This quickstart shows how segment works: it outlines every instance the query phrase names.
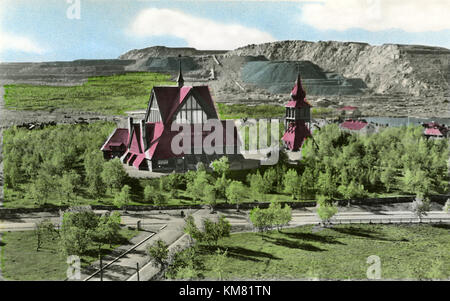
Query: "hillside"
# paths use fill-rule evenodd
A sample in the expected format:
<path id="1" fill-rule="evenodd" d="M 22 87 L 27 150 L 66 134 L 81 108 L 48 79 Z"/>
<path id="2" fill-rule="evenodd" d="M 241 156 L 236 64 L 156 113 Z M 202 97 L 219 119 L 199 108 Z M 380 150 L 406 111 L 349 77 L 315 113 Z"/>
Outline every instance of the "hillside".
<path id="1" fill-rule="evenodd" d="M 256 45 L 250 45 L 227 53 L 227 55 L 250 56 L 262 55 L 271 60 L 287 60 L 294 61 L 305 60 L 310 61 L 329 71 L 334 71 L 350 78 L 361 78 L 376 93 L 384 94 L 401 93 L 417 96 L 448 96 L 450 73 L 450 49 L 424 46 L 386 44 L 381 46 L 372 46 L 368 44 L 343 42 L 316 42 L 294 41 L 283 41 Z"/>
<path id="2" fill-rule="evenodd" d="M 302 79 L 310 101 L 315 105 L 327 103 L 331 107 L 346 105 L 357 105 L 365 115 L 380 116 L 450 117 L 450 95 L 449 91 L 450 73 L 450 50 L 445 48 L 413 45 L 398 45 L 390 44 L 375 46 L 363 43 L 345 42 L 333 42 L 281 41 L 256 45 L 249 45 L 232 51 L 214 50 L 203 51 L 192 48 L 172 48 L 160 46 L 131 50 L 114 60 L 81 60 L 69 62 L 21 63 L 8 63 L 0 64 L 0 80 L 4 83 L 24 83 L 54 85 L 81 85 L 90 76 L 112 75 L 138 71 L 169 73 L 175 80 L 180 60 L 186 84 L 195 85 L 208 85 L 217 102 L 254 104 L 269 103 L 285 103 L 299 70 L 302 75 Z M 327 101 L 317 102 L 325 97 Z"/>

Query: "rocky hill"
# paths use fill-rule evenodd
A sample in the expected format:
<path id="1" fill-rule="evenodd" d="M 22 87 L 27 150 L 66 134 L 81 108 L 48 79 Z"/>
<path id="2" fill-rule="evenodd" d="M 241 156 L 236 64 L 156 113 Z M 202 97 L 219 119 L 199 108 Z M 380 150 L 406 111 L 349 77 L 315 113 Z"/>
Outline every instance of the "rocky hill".
<path id="1" fill-rule="evenodd" d="M 285 103 L 299 70 L 310 101 L 316 105 L 327 103 L 331 108 L 343 105 L 354 105 L 359 107 L 363 113 L 369 115 L 450 117 L 450 50 L 445 48 L 413 45 L 398 45 L 390 44 L 375 46 L 363 43 L 345 42 L 333 42 L 281 41 L 256 45 L 249 45 L 232 51 L 214 50 L 205 51 L 192 48 L 172 48 L 160 46 L 132 50 L 113 60 L 81 60 L 69 62 L 21 63 L 0 63 L 0 82 L 62 85 L 83 83 L 89 76 L 120 74 L 127 72 L 146 71 L 170 73 L 175 78 L 178 72 L 178 65 L 181 61 L 186 83 L 194 85 L 208 85 L 217 102 L 254 104 L 261 103 Z"/>
<path id="2" fill-rule="evenodd" d="M 287 60 L 294 61 L 305 60 L 310 61 L 324 69 L 340 73 L 347 78 L 361 78 L 373 92 L 381 94 L 402 93 L 417 96 L 427 96 L 448 97 L 450 74 L 450 50 L 445 48 L 409 45 L 398 45 L 388 44 L 380 46 L 372 46 L 364 43 L 336 42 L 281 41 L 272 43 L 246 46 L 227 53 L 230 56 L 253 56 L 262 55 L 271 60 Z"/>

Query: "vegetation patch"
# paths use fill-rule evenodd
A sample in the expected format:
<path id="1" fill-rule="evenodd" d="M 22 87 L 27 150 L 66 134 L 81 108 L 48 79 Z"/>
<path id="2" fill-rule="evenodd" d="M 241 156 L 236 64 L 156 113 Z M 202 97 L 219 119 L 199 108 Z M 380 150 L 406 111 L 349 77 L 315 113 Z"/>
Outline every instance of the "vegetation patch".
<path id="1" fill-rule="evenodd" d="M 145 72 L 129 73 L 121 75 L 94 77 L 89 78 L 87 82 L 80 86 L 39 86 L 23 84 L 5 85 L 5 101 L 7 109 L 20 110 L 38 110 L 71 109 L 82 111 L 96 112 L 101 114 L 112 115 L 125 115 L 124 111 L 145 109 L 148 104 L 149 96 L 153 86 L 168 85 L 175 84 L 169 80 L 171 75 Z"/>
<path id="2" fill-rule="evenodd" d="M 2 247 L 3 253 L 1 259 L 2 273 L 4 278 L 8 280 L 24 281 L 43 280 L 64 280 L 68 269 L 67 256 L 62 254 L 59 249 L 59 244 L 55 241 L 44 242 L 38 252 L 36 249 L 36 233 L 33 231 L 23 231 L 21 232 L 9 232 L 4 234 L 2 239 L 6 245 Z M 82 267 L 87 267 L 98 259 L 98 255 L 99 246 L 94 243 L 90 243 L 87 248 L 85 254 L 80 256 Z M 138 234 L 137 230 L 121 229 L 119 232 L 120 240 L 126 242 Z M 106 255 L 121 244 L 113 244 L 105 243 L 100 246 L 101 254 Z"/>
<path id="3" fill-rule="evenodd" d="M 386 225 L 340 225 L 314 232 L 312 226 L 306 226 L 263 233 L 240 233 L 219 239 L 217 245 L 199 243 L 194 247 L 185 251 L 187 256 L 177 255 L 187 261 L 182 264 L 173 278 L 186 279 L 223 279 L 227 280 L 244 279 L 340 279 L 367 279 L 367 271 L 370 266 L 367 262 L 368 256 L 377 255 L 381 260 L 381 279 L 450 279 L 450 255 L 448 251 L 450 244 L 449 227 L 445 225 L 404 225 L 400 226 Z"/>
<path id="4" fill-rule="evenodd" d="M 209 171 L 200 164 L 197 171 L 192 171 L 182 174 L 171 174 L 160 179 L 130 179 L 119 160 L 105 161 L 99 148 L 114 128 L 114 123 L 99 123 L 87 125 L 68 125 L 50 126 L 40 130 L 29 130 L 12 127 L 4 132 L 5 208 L 22 208 L 70 205 L 114 205 L 121 208 L 127 205 L 189 205 L 208 204 L 213 208 L 216 204 L 227 203 L 235 204 L 237 209 L 242 202 L 299 201 L 322 199 L 326 203 L 332 200 L 390 196 L 443 194 L 448 188 L 447 160 L 449 155 L 447 140 L 428 140 L 424 138 L 420 127 L 389 128 L 370 136 L 354 135 L 341 131 L 337 125 L 329 125 L 314 133 L 314 142 L 308 139 L 303 149 L 303 158 L 297 166 L 289 165 L 286 154 L 281 151 L 278 163 L 273 166 L 263 166 L 257 170 L 229 171 L 229 162 L 225 157 L 212 163 L 213 171 Z"/>

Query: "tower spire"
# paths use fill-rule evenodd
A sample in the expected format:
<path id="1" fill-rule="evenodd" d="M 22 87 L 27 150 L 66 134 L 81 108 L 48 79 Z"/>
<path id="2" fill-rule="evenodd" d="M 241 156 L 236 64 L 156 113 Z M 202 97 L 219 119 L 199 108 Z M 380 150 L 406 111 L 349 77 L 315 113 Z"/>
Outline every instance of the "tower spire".
<path id="1" fill-rule="evenodd" d="M 184 86 L 184 81 L 182 73 L 181 62 L 181 55 L 179 55 L 179 74 L 177 79 L 178 87 L 180 87 L 180 88 Z"/>

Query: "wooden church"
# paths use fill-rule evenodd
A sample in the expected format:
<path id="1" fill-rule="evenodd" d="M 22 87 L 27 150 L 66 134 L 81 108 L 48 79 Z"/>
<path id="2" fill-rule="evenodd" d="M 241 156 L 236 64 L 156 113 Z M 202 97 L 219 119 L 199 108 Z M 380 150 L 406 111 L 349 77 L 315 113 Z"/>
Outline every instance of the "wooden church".
<path id="1" fill-rule="evenodd" d="M 285 148 L 291 151 L 299 151 L 307 138 L 312 137 L 310 130 L 311 126 L 311 107 L 312 107 L 306 99 L 306 93 L 302 85 L 300 73 L 299 74 L 294 87 L 291 93 L 291 100 L 286 105 L 285 127 L 286 131 L 282 139 L 284 144 Z"/>
<path id="2" fill-rule="evenodd" d="M 211 95 L 208 86 L 185 86 L 181 66 L 176 86 L 161 86 L 153 88 L 144 119 L 135 124 L 131 117 L 128 121 L 128 128 L 117 128 L 109 137 L 101 149 L 106 159 L 119 157 L 123 163 L 141 170 L 158 171 L 182 171 L 196 169 L 197 164 L 201 162 L 207 166 L 213 161 L 224 155 L 228 156 L 231 160 L 235 157 L 241 158 L 240 151 L 240 141 L 234 122 L 218 121 L 218 115 Z M 203 148 L 202 142 L 199 150 L 199 141 L 203 142 L 207 136 L 218 130 L 214 127 L 204 127 L 205 123 L 213 118 L 221 123 L 221 139 L 215 139 L 213 145 L 215 150 L 220 149 L 220 152 L 212 152 Z M 190 137 L 185 141 L 191 141 L 191 151 L 187 153 L 177 153 L 173 151 L 172 142 L 175 136 L 185 135 L 182 127 L 172 126 L 176 124 L 190 129 Z M 171 130 L 174 128 L 180 128 L 180 130 Z"/>

